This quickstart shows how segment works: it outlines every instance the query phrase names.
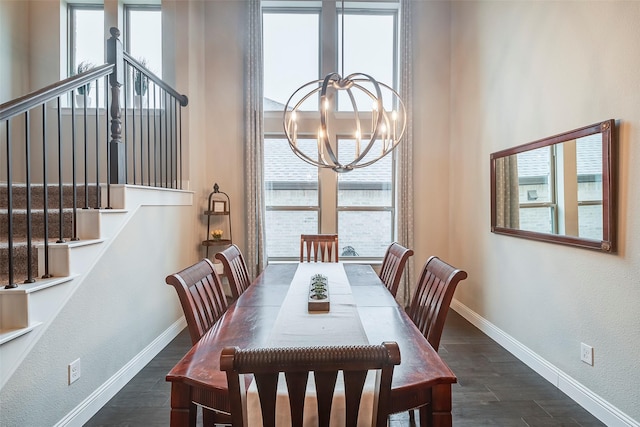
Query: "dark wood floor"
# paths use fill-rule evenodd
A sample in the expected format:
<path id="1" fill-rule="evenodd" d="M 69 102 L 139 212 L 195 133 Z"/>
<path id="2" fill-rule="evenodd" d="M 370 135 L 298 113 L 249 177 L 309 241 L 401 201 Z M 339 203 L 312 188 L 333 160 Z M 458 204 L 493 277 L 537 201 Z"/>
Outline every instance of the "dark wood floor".
<path id="1" fill-rule="evenodd" d="M 459 379 L 453 387 L 453 423 L 454 427 L 516 426 L 605 426 L 598 420 L 456 313 L 450 310 L 440 346 L 440 353 Z M 84 426 L 136 426 L 145 427 L 169 425 L 170 397 L 170 386 L 164 379 L 166 374 L 191 346 L 186 328 Z M 390 427 L 410 426 L 408 413 L 392 415 Z"/>

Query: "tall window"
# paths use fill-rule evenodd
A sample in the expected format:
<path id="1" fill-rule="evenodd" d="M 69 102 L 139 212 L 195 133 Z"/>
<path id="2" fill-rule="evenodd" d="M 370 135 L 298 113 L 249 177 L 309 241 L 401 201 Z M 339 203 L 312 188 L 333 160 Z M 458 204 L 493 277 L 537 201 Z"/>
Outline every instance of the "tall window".
<path id="1" fill-rule="evenodd" d="M 551 146 L 523 152 L 517 154 L 520 210 L 519 208 L 519 228 L 523 230 L 584 237 L 598 240 L 602 238 L 603 228 L 602 189 L 601 134 L 595 134 Z M 568 180 L 566 176 L 577 177 Z"/>
<path id="2" fill-rule="evenodd" d="M 136 6 L 130 5 L 126 7 L 126 19 L 125 23 L 126 31 L 125 39 L 126 45 L 126 51 L 132 56 L 138 60 L 145 63 L 147 68 L 159 77 L 162 77 L 162 31 L 161 12 L 160 7 L 154 6 Z"/>
<path id="3" fill-rule="evenodd" d="M 101 65 L 105 63 L 105 44 L 106 36 L 103 31 L 104 25 L 104 12 L 102 6 L 86 5 L 69 5 L 69 42 L 70 46 L 69 53 L 69 57 L 70 75 L 76 74 L 79 64 L 83 62 L 95 65 Z"/>
<path id="4" fill-rule="evenodd" d="M 395 238 L 395 178 L 393 153 L 370 166 L 342 174 L 312 166 L 297 157 L 289 147 L 282 128 L 283 109 L 289 97 L 297 88 L 310 81 L 324 78 L 326 73 L 333 71 L 346 75 L 356 72 L 369 74 L 377 80 L 395 87 L 397 79 L 397 2 L 375 3 L 376 9 L 369 9 L 372 3 L 349 2 L 359 8 L 345 8 L 344 39 L 342 33 L 342 11 L 339 3 L 323 2 L 323 8 L 272 8 L 267 5 L 263 10 L 264 88 L 265 131 L 264 172 L 266 203 L 266 229 L 267 253 L 270 259 L 296 259 L 299 254 L 299 238 L 302 233 L 339 233 L 341 257 L 375 260 L 383 257 L 385 249 Z M 338 157 L 352 158 L 355 148 L 355 135 L 345 134 L 353 119 L 351 112 L 339 98 L 337 118 L 344 125 L 335 127 L 338 133 L 329 138 L 336 141 Z M 303 117 L 298 120 L 298 144 L 317 145 L 317 121 L 305 121 Z M 307 103 L 306 108 L 313 109 L 313 103 Z M 336 25 L 323 25 L 330 21 Z M 317 116 L 317 111 L 308 113 Z"/>
<path id="5" fill-rule="evenodd" d="M 75 5 L 69 5 L 69 35 L 68 39 L 69 45 L 69 76 L 74 75 L 105 63 L 105 46 L 106 36 L 104 32 L 104 11 L 101 5 Z M 95 81 L 88 85 L 87 98 L 87 106 L 93 107 L 96 105 L 95 100 L 99 99 L 100 108 L 105 106 L 105 81 L 100 78 L 97 88 Z"/>

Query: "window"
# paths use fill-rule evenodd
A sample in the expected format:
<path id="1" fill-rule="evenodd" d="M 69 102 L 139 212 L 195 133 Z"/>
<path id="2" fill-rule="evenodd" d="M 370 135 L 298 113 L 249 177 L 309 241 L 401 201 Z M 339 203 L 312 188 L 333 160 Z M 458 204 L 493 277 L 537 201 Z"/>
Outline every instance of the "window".
<path id="1" fill-rule="evenodd" d="M 517 154 L 518 164 L 519 196 L 520 203 L 519 216 L 519 228 L 523 230 L 547 233 L 557 233 L 600 240 L 603 234 L 601 138 L 600 133 L 570 141 Z M 566 179 L 566 175 L 577 178 Z"/>
<path id="2" fill-rule="evenodd" d="M 130 5 L 126 7 L 126 18 L 125 25 L 126 31 L 125 40 L 126 44 L 125 49 L 131 56 L 142 62 L 146 63 L 146 67 L 159 77 L 162 77 L 162 24 L 160 7 L 152 6 L 136 6 Z"/>
<path id="3" fill-rule="evenodd" d="M 397 3 L 375 3 L 376 9 L 369 9 L 372 3 L 349 2 L 359 8 L 345 8 L 344 24 L 344 56 L 342 51 L 342 11 L 338 2 L 322 2 L 322 7 L 294 8 L 280 8 L 265 6 L 263 10 L 264 96 L 265 121 L 264 178 L 265 185 L 267 254 L 270 260 L 298 259 L 299 253 L 299 235 L 305 233 L 339 233 L 341 256 L 373 260 L 381 259 L 387 247 L 395 238 L 395 159 L 394 152 L 368 167 L 340 174 L 310 165 L 297 157 L 290 148 L 282 129 L 282 113 L 289 98 L 297 88 L 313 80 L 323 78 L 327 72 L 339 70 L 341 74 L 365 73 L 395 88 L 397 77 Z M 346 107 L 348 99 L 338 99 L 336 116 L 340 123 L 331 139 L 336 141 L 338 157 L 352 156 L 356 145 L 354 135 L 344 134 L 354 117 L 351 109 Z M 297 143 L 308 148 L 305 152 L 316 152 L 317 120 L 298 119 Z M 310 116 L 317 117 L 317 101 L 304 104 Z M 333 21 L 334 25 L 322 25 L 327 20 Z"/>
<path id="4" fill-rule="evenodd" d="M 603 233 L 603 199 L 602 176 L 602 143 L 599 134 L 576 139 L 576 167 L 578 180 L 577 196 L 578 212 L 579 236 L 582 237 L 592 238 L 597 240 L 602 239 Z"/>
<path id="5" fill-rule="evenodd" d="M 70 75 L 76 74 L 78 65 L 82 62 L 87 62 L 96 65 L 101 65 L 105 63 L 105 35 L 103 30 L 104 26 L 104 12 L 102 6 L 76 5 L 69 5 L 69 34 L 70 52 L 69 59 Z"/>
<path id="6" fill-rule="evenodd" d="M 102 6 L 90 5 L 69 5 L 69 72 L 69 76 L 78 74 L 79 66 L 83 63 L 83 71 L 105 63 L 105 46 L 104 21 L 104 11 Z M 105 105 L 105 81 L 101 78 L 96 89 L 96 82 L 92 82 L 86 95 L 89 108 L 95 106 L 94 99 L 99 99 L 100 108 Z"/>

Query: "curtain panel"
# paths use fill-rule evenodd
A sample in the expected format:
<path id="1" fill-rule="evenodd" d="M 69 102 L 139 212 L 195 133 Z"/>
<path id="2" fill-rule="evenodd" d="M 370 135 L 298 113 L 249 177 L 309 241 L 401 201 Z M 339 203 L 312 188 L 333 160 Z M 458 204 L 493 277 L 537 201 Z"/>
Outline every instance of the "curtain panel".
<path id="1" fill-rule="evenodd" d="M 264 147 L 263 126 L 263 65 L 261 0 L 248 0 L 247 12 L 248 32 L 245 60 L 245 156 L 246 203 L 247 211 L 247 244 L 245 255 L 248 271 L 251 277 L 255 277 L 266 267 L 264 219 L 265 214 L 263 176 L 263 153 Z"/>
<path id="2" fill-rule="evenodd" d="M 398 213 L 397 218 L 398 224 L 398 242 L 409 249 L 414 247 L 413 231 L 414 227 L 413 190 L 413 166 L 412 162 L 413 154 L 413 77 L 411 4 L 413 0 L 401 0 L 400 7 L 400 95 L 404 102 L 407 112 L 407 128 L 402 141 L 398 147 L 397 164 L 397 173 Z M 412 294 L 411 289 L 415 282 L 415 278 L 413 257 L 410 257 L 406 263 L 404 275 L 399 287 L 396 298 L 404 306 L 408 306 Z"/>

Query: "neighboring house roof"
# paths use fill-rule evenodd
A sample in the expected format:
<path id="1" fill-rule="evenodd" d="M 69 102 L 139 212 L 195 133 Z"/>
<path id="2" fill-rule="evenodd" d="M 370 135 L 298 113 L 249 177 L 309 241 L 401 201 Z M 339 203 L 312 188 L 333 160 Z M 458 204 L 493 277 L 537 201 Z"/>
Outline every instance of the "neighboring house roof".
<path id="1" fill-rule="evenodd" d="M 577 158 L 577 165 L 578 175 L 598 175 L 602 174 L 602 160 L 601 137 L 600 133 L 578 139 Z M 547 148 L 542 148 L 521 153 L 518 154 L 518 173 L 519 177 L 525 177 L 546 176 L 549 172 L 549 152 Z"/>
<path id="2" fill-rule="evenodd" d="M 264 165 L 265 177 L 265 181 L 288 182 L 317 182 L 317 168 L 296 157 L 285 138 L 268 139 L 265 144 L 264 157 L 265 161 Z M 340 174 L 339 179 L 344 182 L 370 182 L 368 183 L 390 182 L 391 178 L 391 170 L 392 154 L 388 154 L 377 162 L 367 167 Z M 315 145 L 315 141 L 309 142 Z"/>

